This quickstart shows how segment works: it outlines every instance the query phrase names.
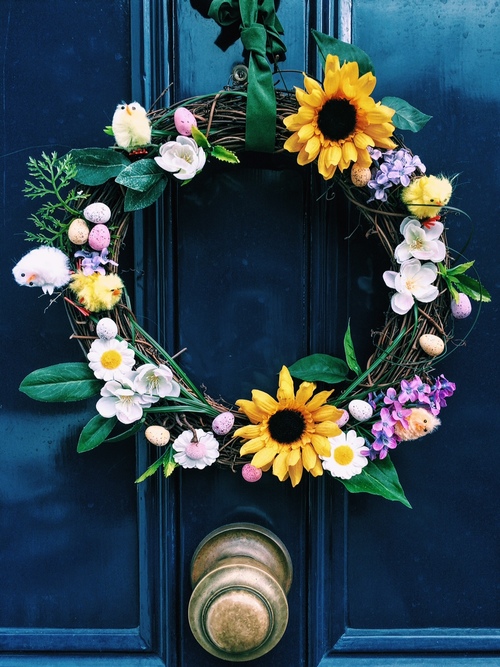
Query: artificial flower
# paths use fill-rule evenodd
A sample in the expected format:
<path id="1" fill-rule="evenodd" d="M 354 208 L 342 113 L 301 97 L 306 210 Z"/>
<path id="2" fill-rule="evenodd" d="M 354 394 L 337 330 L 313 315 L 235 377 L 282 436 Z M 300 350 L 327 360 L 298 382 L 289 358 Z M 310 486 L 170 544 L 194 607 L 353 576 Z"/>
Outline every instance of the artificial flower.
<path id="1" fill-rule="evenodd" d="M 193 468 L 202 469 L 213 464 L 219 455 L 219 446 L 218 442 L 211 432 L 206 432 L 201 429 L 195 429 L 194 432 L 190 430 L 183 431 L 172 443 L 172 447 L 175 451 L 174 458 L 175 462 L 185 468 Z"/>
<path id="2" fill-rule="evenodd" d="M 394 255 L 397 262 L 401 263 L 413 257 L 422 260 L 429 260 L 436 263 L 443 261 L 446 255 L 446 246 L 439 238 L 443 232 L 445 226 L 440 222 L 436 221 L 429 227 L 425 227 L 417 220 L 411 217 L 406 217 L 402 222 L 400 226 L 400 232 L 404 237 L 404 241 L 395 248 Z"/>
<path id="3" fill-rule="evenodd" d="M 118 267 L 118 263 L 110 259 L 109 256 L 108 249 L 104 248 L 100 253 L 95 251 L 91 252 L 83 250 L 78 251 L 74 253 L 75 258 L 83 258 L 81 265 L 82 273 L 86 276 L 92 275 L 95 272 L 105 275 L 105 269 L 103 268 L 107 263 Z"/>
<path id="4" fill-rule="evenodd" d="M 98 339 L 92 342 L 91 346 L 87 355 L 89 362 L 89 366 L 97 378 L 107 381 L 117 378 L 118 376 L 131 370 L 135 362 L 135 357 L 134 352 L 125 341 L 114 338 L 109 340 L 104 340 Z"/>
<path id="5" fill-rule="evenodd" d="M 313 396 L 316 387 L 314 383 L 302 382 L 295 394 L 292 377 L 287 367 L 283 366 L 279 376 L 279 387 L 277 393 L 277 401 L 265 392 L 258 390 L 252 390 L 252 400 L 239 399 L 236 403 L 240 409 L 249 419 L 252 424 L 237 429 L 233 435 L 248 440 L 241 448 L 239 455 L 254 454 L 250 464 L 267 472 L 272 466 L 273 474 L 283 481 L 289 477 L 294 487 L 300 482 L 304 469 L 316 476 L 324 474 L 319 456 L 329 457 L 330 453 L 330 444 L 328 438 L 342 433 L 335 420 L 340 419 L 343 412 L 333 406 L 325 404 L 333 391 L 322 391 Z"/>
<path id="6" fill-rule="evenodd" d="M 358 436 L 355 430 L 351 429 L 346 434 L 342 433 L 337 436 L 328 438 L 331 445 L 331 453 L 329 457 L 322 457 L 322 465 L 324 469 L 329 471 L 332 476 L 344 479 L 349 479 L 354 476 L 361 473 L 363 468 L 368 464 L 368 450 L 365 445 L 365 441 L 363 437 Z"/>
<path id="7" fill-rule="evenodd" d="M 376 145 L 385 148 L 394 148 L 395 144 L 391 138 L 395 128 L 391 121 L 394 110 L 373 100 L 370 96 L 376 84 L 376 77 L 370 71 L 359 77 L 358 62 L 348 62 L 341 66 L 338 56 L 328 54 L 326 61 L 323 88 L 317 81 L 304 74 L 304 83 L 306 90 L 296 88 L 296 97 L 300 107 L 297 113 L 291 115 L 284 119 L 285 126 L 294 133 L 284 144 L 284 148 L 291 152 L 298 152 L 297 162 L 302 166 L 318 158 L 318 170 L 325 179 L 332 179 L 337 167 L 343 172 L 352 163 L 357 163 L 362 167 L 370 167 L 373 159 L 366 148 Z"/>
<path id="8" fill-rule="evenodd" d="M 175 141 L 170 141 L 162 145 L 159 150 L 160 156 L 154 158 L 157 164 L 163 169 L 174 174 L 177 179 L 182 180 L 192 179 L 203 167 L 206 161 L 206 156 L 204 150 L 196 144 L 195 140 L 189 137 L 183 136 L 178 136 Z"/>
<path id="9" fill-rule="evenodd" d="M 145 364 L 137 367 L 134 383 L 135 390 L 144 395 L 154 395 L 162 398 L 167 397 L 176 397 L 180 395 L 180 386 L 173 378 L 173 374 L 170 368 L 162 363 L 158 367 L 154 364 Z"/>
<path id="10" fill-rule="evenodd" d="M 382 151 L 368 147 L 368 151 L 374 161 L 380 161 L 378 168 L 374 175 L 373 179 L 368 182 L 368 187 L 374 191 L 373 196 L 367 200 L 369 202 L 375 200 L 383 202 L 387 201 L 389 189 L 396 185 L 408 186 L 410 183 L 410 177 L 418 168 L 421 173 L 425 173 L 426 169 L 418 156 L 412 154 L 406 149 Z"/>
<path id="11" fill-rule="evenodd" d="M 109 418 L 116 417 L 121 423 L 130 424 L 141 419 L 143 415 L 144 408 L 159 400 L 158 397 L 144 396 L 134 390 L 134 372 L 127 375 L 121 375 L 119 380 L 109 380 L 103 387 L 100 392 L 102 397 L 97 401 L 96 408 L 100 415 L 105 418 Z"/>
<path id="12" fill-rule="evenodd" d="M 396 290 L 396 292 L 391 299 L 391 306 L 394 312 L 401 315 L 407 313 L 413 305 L 415 299 L 422 302 L 427 303 L 433 301 L 438 295 L 438 290 L 436 286 L 432 284 L 437 279 L 437 268 L 434 264 L 429 262 L 422 265 L 418 259 L 413 258 L 402 262 L 399 273 L 392 271 L 384 271 L 383 278 L 387 286 Z"/>

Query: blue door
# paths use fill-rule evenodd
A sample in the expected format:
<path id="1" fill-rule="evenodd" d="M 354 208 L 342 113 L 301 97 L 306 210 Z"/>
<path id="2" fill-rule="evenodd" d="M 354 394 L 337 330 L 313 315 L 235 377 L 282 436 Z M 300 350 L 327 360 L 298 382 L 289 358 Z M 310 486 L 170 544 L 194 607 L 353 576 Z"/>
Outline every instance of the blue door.
<path id="1" fill-rule="evenodd" d="M 258 666 L 493 665 L 499 661 L 498 540 L 495 379 L 499 371 L 496 350 L 498 211 L 495 189 L 498 178 L 498 9 L 494 0 L 407 3 L 402 0 L 304 3 L 282 0 L 278 12 L 285 34 L 291 85 L 302 85 L 302 70 L 321 76 L 310 28 L 350 41 L 370 54 L 377 72 L 377 98 L 397 95 L 433 117 L 422 131 L 404 137 L 432 173 L 458 174 L 454 206 L 470 213 L 476 227 L 464 216 L 449 216 L 449 246 L 473 259 L 494 300 L 482 308 L 476 327 L 469 333 L 469 320 L 455 322 L 455 351 L 446 359 L 444 373 L 458 385 L 438 431 L 392 455 L 412 509 L 370 494 L 348 494 L 338 482 L 324 477 L 302 481 L 295 489 L 267 473 L 256 485 L 243 482 L 241 475 L 213 466 L 197 473 L 176 470 L 167 480 L 159 472 L 139 485 L 133 482 L 156 455 L 142 436 L 77 454 L 76 445 L 81 428 L 95 413 L 95 400 L 65 404 L 36 403 L 17 390 L 21 381 L 32 369 L 82 358 L 82 352 L 71 332 L 62 302 L 15 285 L 11 267 L 28 250 L 24 237 L 34 205 L 22 195 L 28 157 L 111 143 L 101 129 L 110 124 L 117 103 L 134 99 L 155 108 L 219 90 L 230 83 L 234 66 L 244 62 L 241 43 L 229 29 L 221 30 L 194 1 L 3 0 L 0 4 L 3 86 L 2 332 L 1 473 L 0 666 L 67 665 L 210 667 L 225 664 L 196 642 L 188 622 L 191 558 L 206 535 L 228 524 L 252 523 L 272 532 L 285 545 L 293 565 L 286 631 L 273 649 L 253 661 Z M 359 214 L 339 193 L 333 202 L 321 196 L 321 179 L 291 160 L 255 155 L 205 171 L 185 187 L 172 187 L 155 205 L 136 215 L 119 265 L 133 293 L 138 321 L 171 352 L 184 350 L 178 360 L 198 386 L 229 401 L 248 397 L 255 387 L 274 395 L 279 369 L 314 351 L 341 356 L 344 331 L 349 318 L 359 360 L 369 358 L 372 332 L 382 326 L 388 291 L 372 280 L 381 270 L 372 242 L 360 230 Z"/>

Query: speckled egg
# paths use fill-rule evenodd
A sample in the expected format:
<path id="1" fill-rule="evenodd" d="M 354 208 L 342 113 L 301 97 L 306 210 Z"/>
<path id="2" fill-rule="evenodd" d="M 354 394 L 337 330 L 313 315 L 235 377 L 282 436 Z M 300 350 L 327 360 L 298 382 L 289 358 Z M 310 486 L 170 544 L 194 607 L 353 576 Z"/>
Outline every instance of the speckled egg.
<path id="1" fill-rule="evenodd" d="M 220 435 L 225 435 L 230 432 L 233 426 L 234 422 L 234 415 L 230 412 L 223 412 L 215 417 L 212 423 L 212 429 L 215 434 Z"/>
<path id="2" fill-rule="evenodd" d="M 438 356 L 443 353 L 445 346 L 444 341 L 438 336 L 431 334 L 423 334 L 419 339 L 420 346 L 425 353 L 433 357 Z"/>
<path id="3" fill-rule="evenodd" d="M 94 224 L 106 224 L 110 220 L 111 216 L 111 211 L 109 207 L 105 204 L 101 202 L 96 202 L 91 204 L 90 204 L 84 209 L 83 214 L 86 219 Z"/>
<path id="4" fill-rule="evenodd" d="M 362 167 L 355 163 L 351 169 L 351 180 L 353 184 L 357 187 L 365 187 L 372 178 L 371 171 L 369 167 Z"/>
<path id="5" fill-rule="evenodd" d="M 86 243 L 88 239 L 89 235 L 89 229 L 87 224 L 84 219 L 79 218 L 75 218 L 71 223 L 68 229 L 68 237 L 71 242 L 76 245 L 82 245 Z"/>
<path id="6" fill-rule="evenodd" d="M 170 434 L 169 430 L 162 426 L 158 425 L 152 425 L 147 427 L 145 431 L 145 436 L 148 441 L 152 444 L 159 447 L 164 446 L 169 442 L 170 438 Z"/>
<path id="7" fill-rule="evenodd" d="M 342 410 L 342 416 L 338 419 L 337 419 L 335 423 L 340 427 L 344 426 L 348 421 L 350 417 L 349 412 L 346 410 Z"/>
<path id="8" fill-rule="evenodd" d="M 187 108 L 183 107 L 179 107 L 174 113 L 174 122 L 176 129 L 180 135 L 187 136 L 191 136 L 191 126 L 197 127 L 197 122 L 194 116 Z"/>
<path id="9" fill-rule="evenodd" d="M 460 292 L 458 302 L 452 299 L 451 304 L 451 311 L 454 318 L 459 319 L 464 319 L 470 315 L 472 311 L 472 307 L 471 302 L 468 296 Z"/>
<path id="10" fill-rule="evenodd" d="M 349 412 L 354 419 L 361 422 L 365 421 L 371 418 L 373 414 L 373 409 L 371 405 L 366 401 L 358 399 L 355 399 L 349 402 L 348 407 Z"/>
<path id="11" fill-rule="evenodd" d="M 251 483 L 256 482 L 260 480 L 262 476 L 262 470 L 256 467 L 249 463 L 248 463 L 243 466 L 242 471 L 242 476 L 244 480 Z"/>
<path id="12" fill-rule="evenodd" d="M 99 252 L 108 247 L 110 242 L 110 234 L 109 230 L 107 226 L 103 224 L 96 224 L 92 229 L 89 234 L 88 243 L 92 249 Z"/>
<path id="13" fill-rule="evenodd" d="M 110 340 L 115 338 L 118 333 L 118 328 L 116 323 L 110 318 L 104 317 L 99 320 L 96 326 L 96 332 L 98 337 L 103 340 Z"/>

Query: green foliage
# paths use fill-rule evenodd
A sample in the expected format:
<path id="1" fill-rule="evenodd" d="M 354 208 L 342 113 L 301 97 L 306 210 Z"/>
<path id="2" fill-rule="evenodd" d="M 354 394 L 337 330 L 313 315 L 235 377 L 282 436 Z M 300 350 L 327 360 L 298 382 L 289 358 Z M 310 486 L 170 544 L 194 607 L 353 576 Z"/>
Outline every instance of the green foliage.
<path id="1" fill-rule="evenodd" d="M 344 381 L 348 375 L 349 369 L 346 363 L 342 360 L 326 354 L 313 354 L 299 360 L 289 367 L 290 374 L 295 377 L 305 381 L 323 381 L 331 384 L 335 384 Z"/>
<path id="2" fill-rule="evenodd" d="M 131 164 L 129 158 L 121 152 L 108 148 L 88 148 L 86 149 L 74 149 L 69 153 L 76 168 L 76 172 L 74 177 L 76 181 L 82 184 L 92 186 L 100 185 L 111 179 L 119 175 L 124 168 Z"/>
<path id="3" fill-rule="evenodd" d="M 351 44 L 342 41 L 338 39 L 312 29 L 312 35 L 316 42 L 324 66 L 328 54 L 338 55 L 341 67 L 346 62 L 350 62 L 354 61 L 358 63 L 359 71 L 360 76 L 368 72 L 374 73 L 374 66 L 369 56 L 361 49 Z"/>
<path id="4" fill-rule="evenodd" d="M 344 338 L 344 348 L 347 364 L 350 369 L 358 376 L 362 374 L 362 370 L 357 361 L 357 360 L 352 340 L 350 328 L 350 322 L 348 325 Z"/>
<path id="5" fill-rule="evenodd" d="M 389 96 L 382 98 L 381 103 L 395 110 L 392 121 L 396 128 L 403 130 L 408 130 L 413 132 L 417 132 L 425 126 L 432 117 L 420 111 L 404 100 L 398 97 Z"/>
<path id="6" fill-rule="evenodd" d="M 151 476 L 162 466 L 164 470 L 164 476 L 167 477 L 171 475 L 174 470 L 178 465 L 173 458 L 173 451 L 171 447 L 169 447 L 162 456 L 158 459 L 150 466 L 147 469 L 136 481 L 136 483 L 141 483 L 146 479 Z"/>
<path id="7" fill-rule="evenodd" d="M 99 394 L 102 384 L 94 375 L 86 362 L 67 362 L 39 369 L 32 372 L 21 382 L 19 389 L 33 399 L 45 402 L 66 402 L 82 400 Z"/>
<path id="8" fill-rule="evenodd" d="M 40 231 L 36 232 L 26 232 L 26 239 L 31 242 L 57 247 L 64 251 L 68 252 L 71 245 L 67 237 L 67 231 L 71 221 L 68 217 L 79 215 L 79 211 L 73 207 L 74 203 L 85 199 L 86 195 L 69 186 L 76 176 L 76 167 L 70 154 L 59 158 L 55 151 L 49 155 L 43 152 L 40 161 L 30 157 L 28 161 L 28 172 L 32 180 L 26 180 L 23 192 L 28 199 L 50 198 L 29 218 Z M 59 220 L 57 216 L 62 214 L 63 220 Z"/>
<path id="9" fill-rule="evenodd" d="M 106 438 L 112 430 L 117 422 L 116 417 L 108 419 L 98 414 L 91 419 L 83 429 L 80 435 L 77 447 L 77 451 L 80 453 L 91 450 L 95 448 L 104 442 Z"/>
<path id="10" fill-rule="evenodd" d="M 221 161 L 229 163 L 238 164 L 239 160 L 236 154 L 222 146 L 212 146 L 205 135 L 197 128 L 193 126 L 191 129 L 192 137 L 196 141 L 197 145 L 204 149 L 209 155 Z"/>
<path id="11" fill-rule="evenodd" d="M 456 266 L 452 268 L 446 268 L 441 262 L 439 265 L 439 272 L 446 284 L 454 300 L 458 302 L 460 292 L 477 301 L 490 302 L 492 297 L 480 281 L 464 274 L 474 265 L 474 261 L 470 261 Z"/>
<path id="12" fill-rule="evenodd" d="M 339 479 L 349 492 L 354 493 L 364 492 L 381 496 L 389 500 L 400 502 L 411 510 L 411 506 L 405 495 L 399 480 L 396 470 L 388 455 L 385 459 L 371 462 L 364 468 L 361 473 L 347 480 Z"/>

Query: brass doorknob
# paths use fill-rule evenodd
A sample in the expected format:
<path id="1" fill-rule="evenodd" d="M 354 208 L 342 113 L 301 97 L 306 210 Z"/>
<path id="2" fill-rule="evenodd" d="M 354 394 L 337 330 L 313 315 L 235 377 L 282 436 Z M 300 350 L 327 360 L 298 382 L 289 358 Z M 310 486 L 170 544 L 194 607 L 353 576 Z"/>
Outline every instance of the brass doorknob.
<path id="1" fill-rule="evenodd" d="M 288 623 L 288 606 L 286 597 L 292 581 L 292 563 L 285 545 L 270 531 L 253 523 L 236 523 L 222 526 L 205 537 L 195 551 L 191 565 L 191 580 L 194 589 L 190 599 L 188 612 L 190 626 L 195 638 L 204 649 L 219 658 L 236 662 L 252 660 L 270 651 L 282 637 Z"/>

